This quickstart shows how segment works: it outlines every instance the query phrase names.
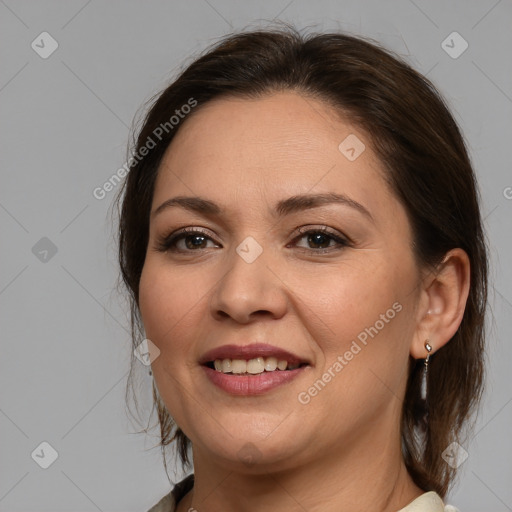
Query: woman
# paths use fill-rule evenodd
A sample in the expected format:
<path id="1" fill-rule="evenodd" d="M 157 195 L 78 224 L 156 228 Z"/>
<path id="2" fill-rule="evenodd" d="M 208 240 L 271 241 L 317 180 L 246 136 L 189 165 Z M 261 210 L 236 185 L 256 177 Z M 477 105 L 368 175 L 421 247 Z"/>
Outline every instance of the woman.
<path id="1" fill-rule="evenodd" d="M 243 33 L 226 38 L 194 62 L 155 100 L 138 135 L 120 208 L 120 265 L 132 301 L 133 341 L 135 349 L 147 337 L 154 382 L 153 394 L 159 417 L 162 449 L 174 440 L 185 465 L 191 446 L 194 471 L 150 511 L 264 510 L 444 511 L 443 499 L 455 475 L 454 450 L 481 395 L 487 259 L 474 175 L 460 131 L 433 85 L 396 56 L 365 39 L 339 34 L 301 36 L 292 29 Z"/>

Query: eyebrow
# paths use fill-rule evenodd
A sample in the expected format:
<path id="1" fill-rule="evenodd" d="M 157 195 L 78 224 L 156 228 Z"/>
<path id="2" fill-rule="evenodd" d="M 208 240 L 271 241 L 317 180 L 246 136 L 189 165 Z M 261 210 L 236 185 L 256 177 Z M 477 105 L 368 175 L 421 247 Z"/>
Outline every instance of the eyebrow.
<path id="1" fill-rule="evenodd" d="M 311 209 L 330 204 L 339 204 L 350 207 L 358 211 L 367 217 L 373 222 L 374 220 L 368 209 L 358 202 L 343 194 L 327 193 L 322 193 L 318 194 L 306 194 L 296 195 L 280 201 L 275 205 L 275 214 L 280 217 L 304 210 Z M 218 216 L 222 214 L 223 210 L 219 205 L 210 200 L 199 197 L 187 196 L 179 196 L 167 200 L 155 209 L 150 216 L 154 217 L 171 207 L 181 207 L 190 211 L 208 216 Z"/>

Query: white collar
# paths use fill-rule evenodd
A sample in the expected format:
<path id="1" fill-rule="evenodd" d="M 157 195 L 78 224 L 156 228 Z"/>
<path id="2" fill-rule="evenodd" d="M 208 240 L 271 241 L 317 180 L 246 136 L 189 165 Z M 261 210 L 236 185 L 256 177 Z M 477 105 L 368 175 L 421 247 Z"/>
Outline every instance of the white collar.
<path id="1" fill-rule="evenodd" d="M 445 512 L 445 508 L 443 502 L 437 493 L 433 491 L 431 491 L 423 494 L 410 503 L 404 508 L 403 508 L 397 512 Z"/>

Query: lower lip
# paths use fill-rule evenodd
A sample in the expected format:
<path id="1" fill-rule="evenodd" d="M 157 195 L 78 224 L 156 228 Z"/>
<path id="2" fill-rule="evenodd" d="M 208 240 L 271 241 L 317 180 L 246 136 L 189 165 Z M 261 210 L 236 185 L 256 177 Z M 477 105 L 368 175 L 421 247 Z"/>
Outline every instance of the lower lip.
<path id="1" fill-rule="evenodd" d="M 264 372 L 260 374 L 250 375 L 243 375 L 225 374 L 203 365 L 203 367 L 207 376 L 213 384 L 228 393 L 235 395 L 257 395 L 262 394 L 291 381 L 304 371 L 307 367 L 302 367 L 292 370 L 276 370 L 272 372 Z"/>

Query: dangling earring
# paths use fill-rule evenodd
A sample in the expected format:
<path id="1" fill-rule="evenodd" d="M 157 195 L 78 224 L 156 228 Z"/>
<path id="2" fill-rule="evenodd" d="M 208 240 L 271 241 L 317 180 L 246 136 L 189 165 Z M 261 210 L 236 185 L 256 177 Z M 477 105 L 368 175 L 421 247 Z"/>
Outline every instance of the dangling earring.
<path id="1" fill-rule="evenodd" d="M 427 383 L 428 369 L 428 365 L 430 357 L 430 352 L 432 351 L 432 347 L 430 344 L 428 338 L 425 342 L 425 348 L 427 351 L 427 355 L 424 362 L 424 370 L 422 378 L 421 387 L 421 398 L 426 401 L 427 395 Z"/>

